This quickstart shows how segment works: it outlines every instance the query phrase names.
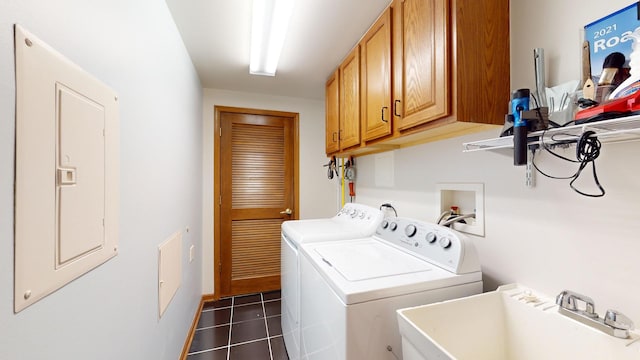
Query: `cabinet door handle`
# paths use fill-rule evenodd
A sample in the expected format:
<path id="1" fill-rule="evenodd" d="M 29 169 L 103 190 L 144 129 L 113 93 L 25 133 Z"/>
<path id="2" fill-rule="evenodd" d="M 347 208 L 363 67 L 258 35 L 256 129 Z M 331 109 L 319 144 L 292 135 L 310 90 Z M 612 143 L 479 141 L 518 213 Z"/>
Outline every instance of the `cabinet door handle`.
<path id="1" fill-rule="evenodd" d="M 388 122 L 388 120 L 385 120 L 384 115 L 385 109 L 388 109 L 388 107 L 384 106 L 383 108 L 382 106 L 381 113 L 381 120 L 384 122 Z"/>
<path id="2" fill-rule="evenodd" d="M 339 130 L 338 133 L 338 139 L 341 140 L 342 140 L 342 130 Z"/>
<path id="3" fill-rule="evenodd" d="M 333 132 L 332 136 L 332 140 L 333 142 L 337 142 L 337 132 Z"/>
<path id="4" fill-rule="evenodd" d="M 398 117 L 402 116 L 401 115 L 397 113 L 398 105 L 398 104 L 402 102 L 399 100 L 395 100 L 394 103 L 394 115 Z"/>

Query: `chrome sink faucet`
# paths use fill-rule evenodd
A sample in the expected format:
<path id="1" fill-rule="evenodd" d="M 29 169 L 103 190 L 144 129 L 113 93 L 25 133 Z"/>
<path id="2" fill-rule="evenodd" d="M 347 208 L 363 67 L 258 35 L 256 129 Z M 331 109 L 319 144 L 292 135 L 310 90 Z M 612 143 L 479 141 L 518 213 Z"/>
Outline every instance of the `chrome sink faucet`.
<path id="1" fill-rule="evenodd" d="M 572 311 L 577 312 L 591 318 L 598 318 L 598 314 L 595 311 L 595 306 L 594 301 L 590 297 L 567 290 L 565 290 L 558 295 L 556 299 L 556 303 L 561 307 L 568 310 Z M 585 310 L 579 310 L 577 303 L 577 301 L 581 301 L 585 303 Z"/>
<path id="2" fill-rule="evenodd" d="M 556 298 L 556 304 L 560 306 L 558 312 L 586 325 L 593 327 L 610 335 L 621 338 L 629 338 L 629 330 L 634 330 L 634 324 L 627 316 L 615 310 L 607 310 L 604 318 L 600 318 L 595 311 L 595 306 L 594 301 L 590 297 L 567 290 L 560 293 Z M 586 308 L 582 311 L 578 306 L 578 302 L 583 302 Z"/>

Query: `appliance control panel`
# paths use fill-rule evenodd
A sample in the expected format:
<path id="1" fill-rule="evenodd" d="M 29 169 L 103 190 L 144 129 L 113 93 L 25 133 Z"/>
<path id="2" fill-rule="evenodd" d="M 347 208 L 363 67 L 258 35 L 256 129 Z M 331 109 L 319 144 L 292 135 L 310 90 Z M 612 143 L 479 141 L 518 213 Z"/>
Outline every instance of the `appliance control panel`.
<path id="1" fill-rule="evenodd" d="M 334 217 L 335 220 L 343 223 L 363 226 L 367 226 L 371 225 L 376 226 L 380 223 L 383 217 L 383 214 L 381 210 L 366 205 L 355 203 L 347 203 Z"/>
<path id="2" fill-rule="evenodd" d="M 476 271 L 481 271 L 475 248 L 468 237 L 447 227 L 410 218 L 387 217 L 379 225 L 375 233 L 376 238 L 408 252 L 444 269 L 458 274 Z"/>

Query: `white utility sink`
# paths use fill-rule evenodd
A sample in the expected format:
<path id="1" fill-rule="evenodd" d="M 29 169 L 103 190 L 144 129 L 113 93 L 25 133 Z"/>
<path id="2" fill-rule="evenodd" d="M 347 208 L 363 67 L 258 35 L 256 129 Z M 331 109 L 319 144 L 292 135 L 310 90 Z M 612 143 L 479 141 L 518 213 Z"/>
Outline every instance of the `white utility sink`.
<path id="1" fill-rule="evenodd" d="M 558 308 L 554 300 L 518 285 L 514 284 L 500 287 L 495 291 L 469 297 L 416 307 L 398 310 L 399 327 L 402 337 L 404 360 L 434 360 L 439 359 L 482 360 L 590 359 L 605 360 L 640 359 L 640 334 L 631 331 L 628 339 L 616 338 L 558 313 Z"/>

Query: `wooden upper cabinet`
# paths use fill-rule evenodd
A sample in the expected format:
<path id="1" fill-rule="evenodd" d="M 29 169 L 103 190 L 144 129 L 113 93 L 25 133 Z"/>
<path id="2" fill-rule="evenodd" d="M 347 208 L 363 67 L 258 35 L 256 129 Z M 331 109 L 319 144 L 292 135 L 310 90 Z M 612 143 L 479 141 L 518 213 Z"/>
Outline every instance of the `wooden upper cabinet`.
<path id="1" fill-rule="evenodd" d="M 449 18 L 448 14 L 449 6 L 449 0 L 396 0 L 392 5 L 394 12 L 394 62 L 395 68 L 394 103 L 398 121 L 397 128 L 402 130 L 437 119 L 447 116 L 450 110 L 449 99 L 450 89 L 449 85 L 450 73 L 450 44 L 448 40 Z"/>
<path id="2" fill-rule="evenodd" d="M 331 77 L 327 80 L 326 87 L 326 98 L 325 103 L 326 107 L 325 111 L 326 117 L 326 153 L 329 154 L 336 152 L 340 150 L 339 141 L 339 120 L 339 70 L 336 70 Z"/>
<path id="3" fill-rule="evenodd" d="M 342 63 L 340 67 L 339 82 L 339 107 L 340 129 L 339 133 L 340 151 L 353 146 L 360 145 L 360 64 L 359 47 L 355 47 Z"/>
<path id="4" fill-rule="evenodd" d="M 510 80 L 510 59 L 509 0 L 494 0 L 488 1 L 466 0 L 452 0 L 452 6 L 451 15 L 455 24 L 455 36 L 451 41 L 453 45 L 453 65 L 452 82 L 454 86 L 452 90 L 452 103 L 457 120 L 468 123 L 502 125 L 511 95 Z"/>
<path id="5" fill-rule="evenodd" d="M 361 59 L 362 111 L 362 121 L 364 142 L 392 134 L 393 109 L 391 103 L 391 29 L 391 7 L 387 9 L 365 35 L 360 43 Z"/>
<path id="6" fill-rule="evenodd" d="M 331 152 L 340 156 L 368 154 L 490 129 L 503 124 L 510 96 L 509 0 L 394 0 L 339 67 L 339 150 Z"/>
<path id="7" fill-rule="evenodd" d="M 503 125 L 510 94 L 509 0 L 394 0 L 391 6 L 394 14 L 393 23 L 394 103 L 399 106 L 395 130 L 403 134 L 440 128 L 422 137 L 429 138 L 430 134 L 438 133 L 440 138 L 481 130 L 488 129 L 487 125 Z"/>

